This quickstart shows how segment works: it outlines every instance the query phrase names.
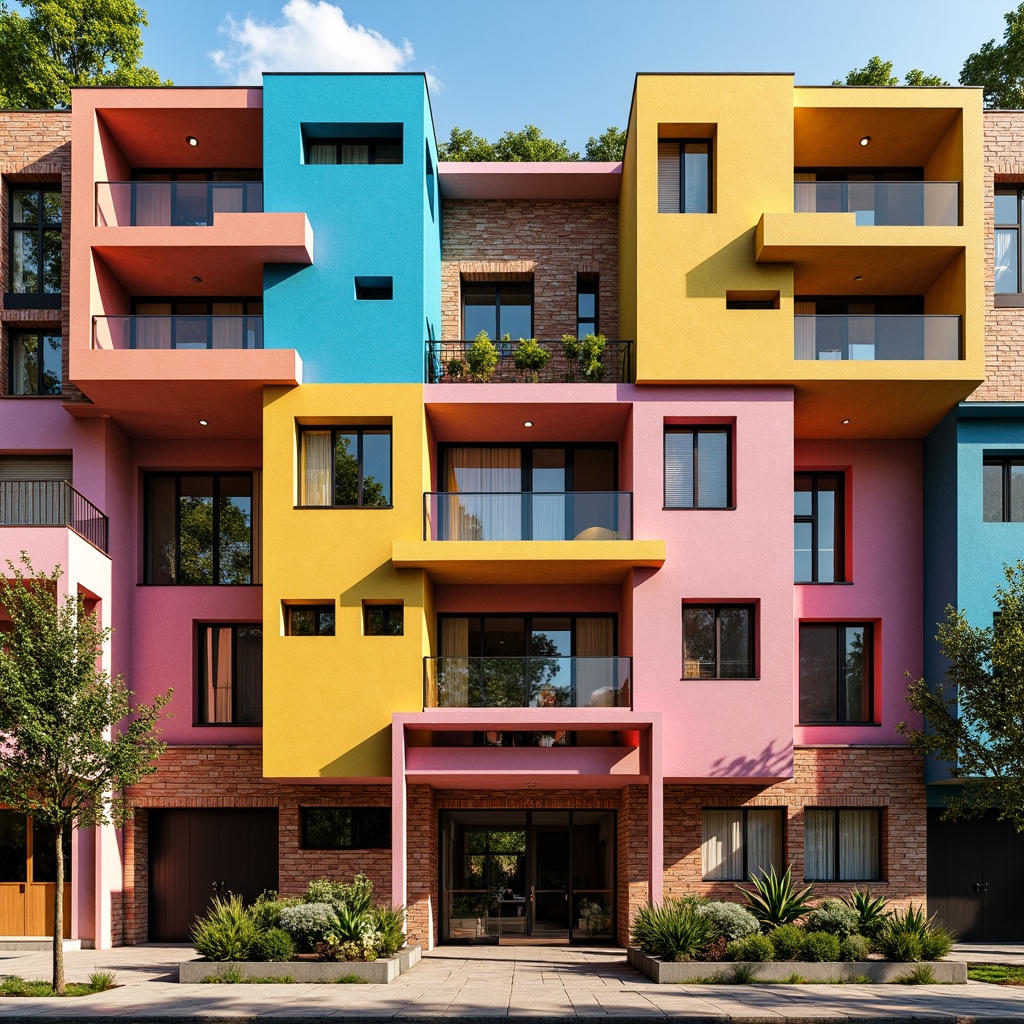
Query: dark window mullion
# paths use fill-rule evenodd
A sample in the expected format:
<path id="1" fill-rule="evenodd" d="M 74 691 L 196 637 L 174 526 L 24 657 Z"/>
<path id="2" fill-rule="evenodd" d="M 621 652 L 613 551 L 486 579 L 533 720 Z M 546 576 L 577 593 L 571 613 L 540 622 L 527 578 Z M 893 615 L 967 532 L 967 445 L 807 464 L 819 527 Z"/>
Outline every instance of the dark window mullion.
<path id="1" fill-rule="evenodd" d="M 841 826 L 840 815 L 840 810 L 837 808 L 833 810 L 834 820 L 834 864 L 833 881 L 838 881 L 842 874 L 840 862 L 841 848 L 840 830 Z"/>
<path id="2" fill-rule="evenodd" d="M 1005 459 L 1002 464 L 1002 474 L 1003 480 L 1002 489 L 1003 513 L 1002 517 L 1004 523 L 1012 521 L 1011 497 L 1010 492 L 1012 474 L 1011 471 L 1011 460 Z"/>
<path id="3" fill-rule="evenodd" d="M 357 429 L 356 433 L 357 443 L 357 482 L 356 507 L 363 507 L 363 433 L 362 429 Z"/>
<path id="4" fill-rule="evenodd" d="M 819 482 L 817 473 L 811 473 L 811 569 L 812 583 L 819 583 L 819 537 L 818 518 L 819 514 L 818 503 L 818 490 Z"/>
<path id="5" fill-rule="evenodd" d="M 237 626 L 231 626 L 231 672 L 230 676 L 231 686 L 231 724 L 235 724 L 238 720 L 238 688 L 237 684 L 238 678 L 238 668 L 237 664 L 238 650 L 238 637 Z"/>
<path id="6" fill-rule="evenodd" d="M 175 484 L 175 576 L 174 583 L 180 585 L 181 581 L 181 474 L 175 474 Z"/>
<path id="7" fill-rule="evenodd" d="M 695 429 L 692 433 L 693 483 L 693 502 L 692 507 L 695 509 L 700 507 L 699 498 L 698 476 L 699 472 L 698 468 L 699 464 L 698 450 L 699 446 L 699 431 Z"/>
<path id="8" fill-rule="evenodd" d="M 213 532 L 212 543 L 213 552 L 212 563 L 212 584 L 217 586 L 220 582 L 219 576 L 220 518 L 220 474 L 211 474 L 211 490 L 213 497 L 213 503 L 212 528 Z"/>
<path id="9" fill-rule="evenodd" d="M 837 723 L 845 723 L 846 719 L 845 711 L 846 705 L 845 695 L 846 685 L 846 678 L 845 644 L 846 628 L 845 624 L 840 624 L 836 630 L 837 656 Z"/>

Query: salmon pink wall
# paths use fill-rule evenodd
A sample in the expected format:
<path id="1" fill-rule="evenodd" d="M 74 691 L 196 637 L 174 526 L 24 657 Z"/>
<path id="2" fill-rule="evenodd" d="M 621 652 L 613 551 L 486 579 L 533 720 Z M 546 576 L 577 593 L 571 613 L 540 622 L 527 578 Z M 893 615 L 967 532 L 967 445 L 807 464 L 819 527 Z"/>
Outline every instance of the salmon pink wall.
<path id="1" fill-rule="evenodd" d="M 847 565 L 853 568 L 848 585 L 795 585 L 794 590 L 794 701 L 799 699 L 798 625 L 800 620 L 875 621 L 875 725 L 816 726 L 796 727 L 797 744 L 843 743 L 886 744 L 906 742 L 896 733 L 896 724 L 903 719 L 919 727 L 920 721 L 905 702 L 908 670 L 916 679 L 922 675 L 923 627 L 922 443 L 918 441 L 796 441 L 795 460 L 797 470 L 837 470 L 846 472 L 847 500 Z"/>

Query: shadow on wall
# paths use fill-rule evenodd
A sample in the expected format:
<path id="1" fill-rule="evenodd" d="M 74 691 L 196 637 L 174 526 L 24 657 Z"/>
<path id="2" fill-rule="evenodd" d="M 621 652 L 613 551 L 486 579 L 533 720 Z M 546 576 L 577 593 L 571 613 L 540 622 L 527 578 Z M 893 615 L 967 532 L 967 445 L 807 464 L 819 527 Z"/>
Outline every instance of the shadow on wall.
<path id="1" fill-rule="evenodd" d="M 742 274 L 744 280 L 750 280 L 750 269 L 754 254 L 755 228 L 752 227 L 686 272 L 686 295 L 690 298 L 718 298 L 724 301 L 727 283 Z"/>
<path id="2" fill-rule="evenodd" d="M 348 747 L 345 753 L 322 767 L 318 772 L 321 777 L 330 778 L 363 777 L 377 772 L 368 773 L 365 766 L 387 766 L 385 773 L 379 775 L 383 784 L 390 777 L 391 737 L 391 726 L 389 725 L 356 744 Z M 356 765 L 360 770 L 353 770 Z"/>
<path id="3" fill-rule="evenodd" d="M 730 759 L 720 758 L 713 762 L 710 771 L 711 777 L 726 777 L 735 778 L 737 782 L 749 782 L 757 780 L 780 780 L 793 778 L 793 749 L 791 745 L 783 745 L 777 749 L 774 739 L 760 754 L 741 756 Z"/>

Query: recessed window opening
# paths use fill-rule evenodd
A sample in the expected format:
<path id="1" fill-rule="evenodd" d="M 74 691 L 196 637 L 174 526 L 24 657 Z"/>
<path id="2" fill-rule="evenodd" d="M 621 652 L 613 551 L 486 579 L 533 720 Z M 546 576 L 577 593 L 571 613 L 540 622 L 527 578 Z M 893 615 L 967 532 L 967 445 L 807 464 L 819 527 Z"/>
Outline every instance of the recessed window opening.
<path id="1" fill-rule="evenodd" d="M 380 276 L 360 276 L 354 278 L 356 300 L 393 300 L 393 278 Z"/>
<path id="2" fill-rule="evenodd" d="M 743 881 L 772 869 L 783 870 L 784 833 L 786 817 L 785 808 L 711 808 L 702 810 L 702 879 L 712 881 Z"/>
<path id="3" fill-rule="evenodd" d="M 463 338 L 471 340 L 484 330 L 490 339 L 499 339 L 507 334 L 514 340 L 533 337 L 533 315 L 534 293 L 533 280 L 489 282 L 462 281 L 462 308 Z"/>
<path id="4" fill-rule="evenodd" d="M 983 518 L 985 522 L 1024 522 L 1024 452 L 1014 456 L 986 456 L 983 465 Z"/>
<path id="5" fill-rule="evenodd" d="M 712 213 L 712 144 L 710 140 L 658 139 L 658 213 Z"/>
<path id="6" fill-rule="evenodd" d="M 364 633 L 368 636 L 401 636 L 404 632 L 404 603 L 385 604 L 364 602 Z"/>
<path id="7" fill-rule="evenodd" d="M 808 807 L 804 809 L 805 821 L 805 879 L 819 881 L 876 881 L 881 879 L 881 808 L 820 808 Z"/>
<path id="8" fill-rule="evenodd" d="M 599 278 L 597 273 L 577 273 L 577 337 L 582 338 L 589 334 L 597 334 L 599 325 L 598 313 L 599 309 Z"/>
<path id="9" fill-rule="evenodd" d="M 11 395 L 60 395 L 62 388 L 62 338 L 60 334 L 24 333 L 11 334 L 10 351 L 10 376 L 9 387 Z"/>
<path id="10" fill-rule="evenodd" d="M 738 290 L 731 290 L 726 292 L 726 309 L 731 310 L 765 310 L 780 309 L 780 293 L 776 291 Z"/>
<path id="11" fill-rule="evenodd" d="M 60 190 L 12 188 L 10 195 L 8 294 L 33 297 L 29 299 L 9 299 L 4 303 L 10 308 L 59 308 L 59 297 L 62 287 L 62 198 Z"/>
<path id="12" fill-rule="evenodd" d="M 873 645 L 872 626 L 868 623 L 836 623 L 802 622 L 799 627 L 799 672 L 800 694 L 799 711 L 801 724 L 861 724 L 873 722 Z"/>
<path id="13" fill-rule="evenodd" d="M 732 505 L 731 455 L 731 429 L 727 426 L 666 426 L 664 438 L 665 493 L 665 509 L 723 509 Z"/>
<path id="14" fill-rule="evenodd" d="M 300 809 L 302 845 L 303 849 L 330 850 L 359 849 L 387 849 L 391 847 L 391 812 L 389 807 L 304 807 Z"/>
<path id="15" fill-rule="evenodd" d="M 198 627 L 200 681 L 198 718 L 199 724 L 260 724 L 262 720 L 262 628 L 258 625 L 203 625 Z"/>
<path id="16" fill-rule="evenodd" d="M 755 610 L 754 605 L 708 605 L 687 603 L 683 605 L 683 679 L 737 679 L 754 678 L 754 632 Z"/>
<path id="17" fill-rule="evenodd" d="M 843 473 L 795 473 L 794 496 L 794 581 L 798 583 L 833 583 L 844 581 L 844 524 L 845 514 Z"/>
<path id="18" fill-rule="evenodd" d="M 395 165 L 403 163 L 403 125 L 399 123 L 373 123 L 353 122 L 349 123 L 303 123 L 302 128 L 304 162 L 308 164 L 331 165 Z"/>
<path id="19" fill-rule="evenodd" d="M 285 607 L 285 626 L 286 636 L 335 636 L 335 606 L 331 604 L 318 604 L 302 605 L 292 604 Z"/>
<path id="20" fill-rule="evenodd" d="M 430 212 L 432 220 L 435 216 L 435 175 L 434 166 L 430 150 L 429 143 L 425 141 L 425 184 Z"/>
<path id="21" fill-rule="evenodd" d="M 304 427 L 300 429 L 300 463 L 299 502 L 301 506 L 383 508 L 391 507 L 392 457 L 392 439 L 390 425 L 361 427 Z"/>

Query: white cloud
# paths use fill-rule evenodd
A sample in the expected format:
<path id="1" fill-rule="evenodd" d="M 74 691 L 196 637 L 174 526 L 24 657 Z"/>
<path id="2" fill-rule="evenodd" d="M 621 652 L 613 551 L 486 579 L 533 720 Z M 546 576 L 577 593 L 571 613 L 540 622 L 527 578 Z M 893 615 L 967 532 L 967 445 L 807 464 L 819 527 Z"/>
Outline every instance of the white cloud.
<path id="1" fill-rule="evenodd" d="M 208 54 L 216 66 L 228 78 L 240 85 L 259 85 L 263 71 L 354 72 L 390 72 L 408 70 L 414 55 L 413 46 L 405 38 L 397 45 L 375 30 L 347 22 L 342 9 L 326 0 L 289 0 L 281 10 L 282 20 L 276 23 L 261 22 L 247 16 L 241 23 L 228 15 L 220 29 L 227 38 L 227 47 Z M 430 83 L 435 89 L 440 84 L 431 77 Z"/>

